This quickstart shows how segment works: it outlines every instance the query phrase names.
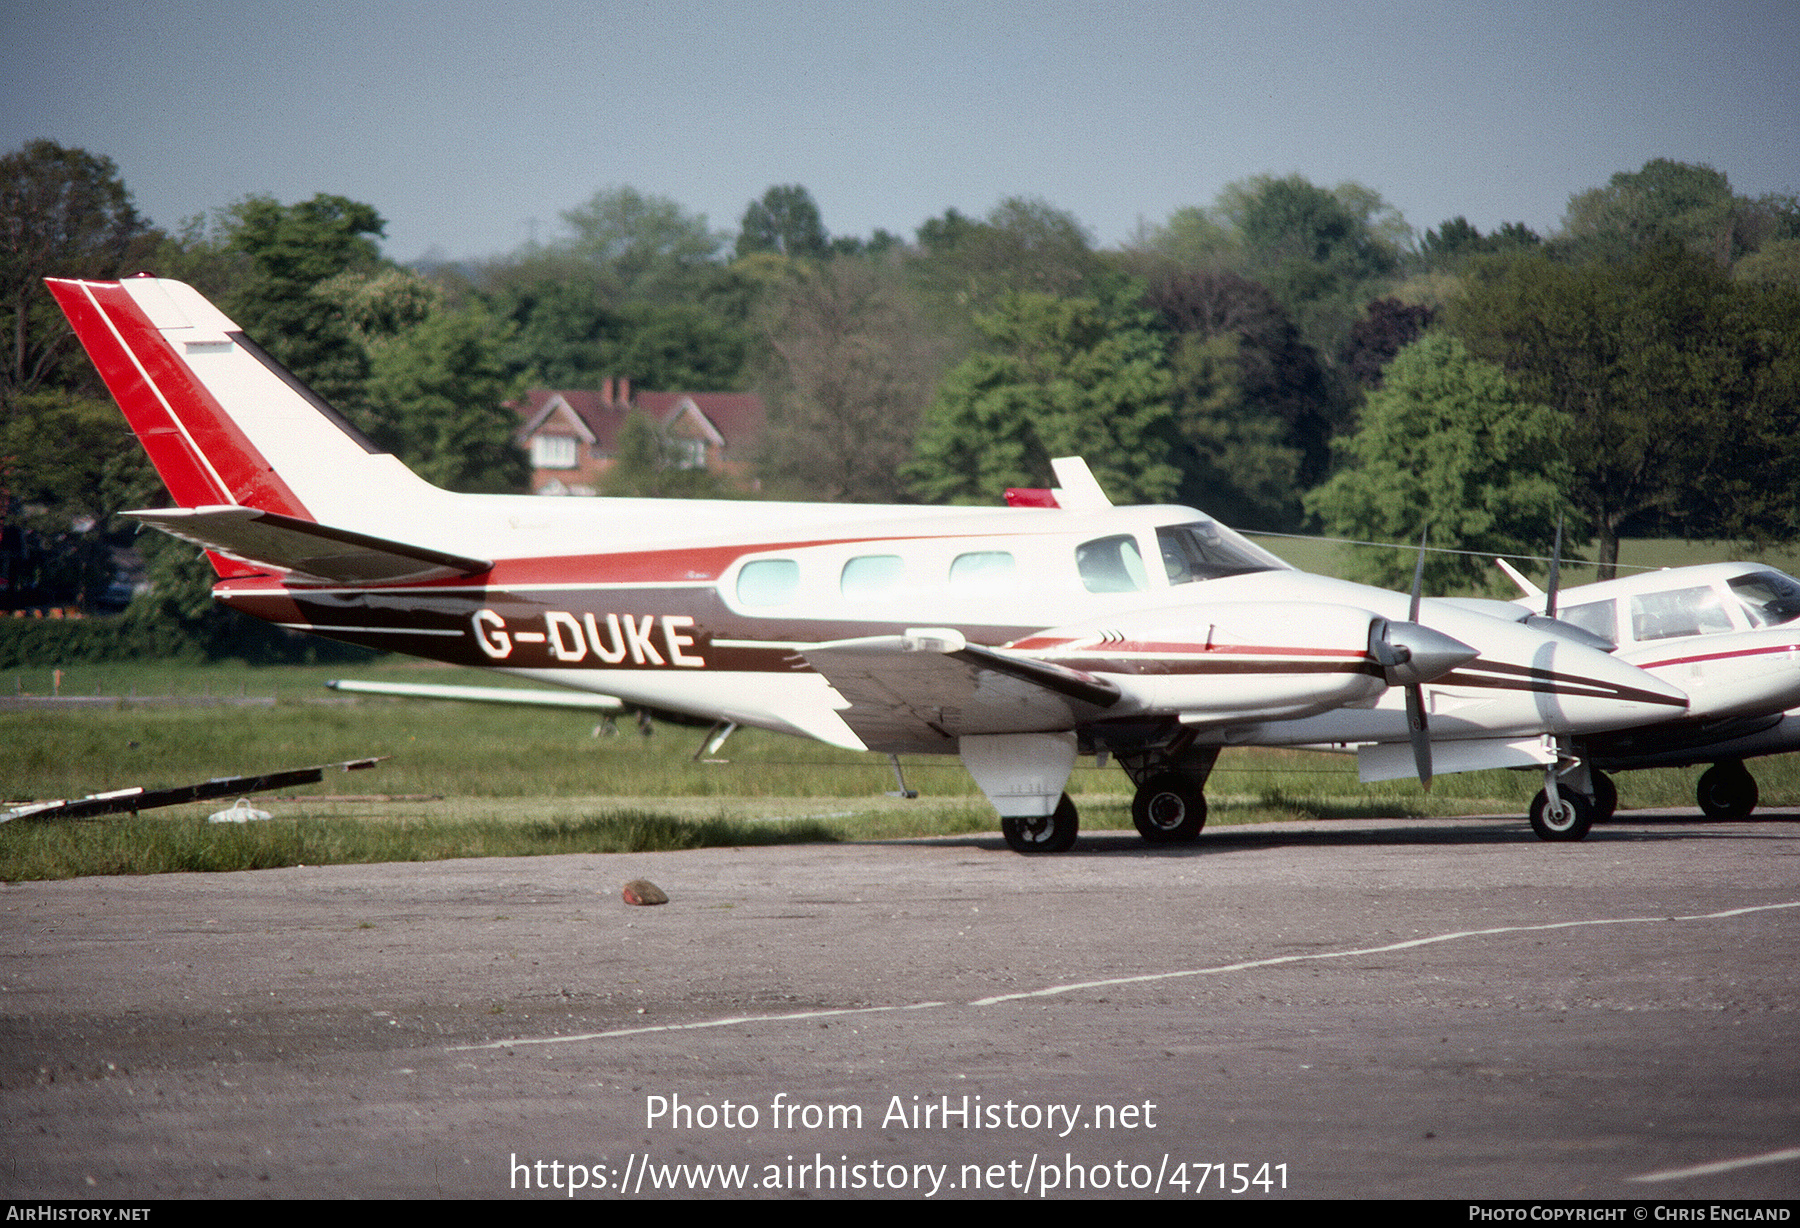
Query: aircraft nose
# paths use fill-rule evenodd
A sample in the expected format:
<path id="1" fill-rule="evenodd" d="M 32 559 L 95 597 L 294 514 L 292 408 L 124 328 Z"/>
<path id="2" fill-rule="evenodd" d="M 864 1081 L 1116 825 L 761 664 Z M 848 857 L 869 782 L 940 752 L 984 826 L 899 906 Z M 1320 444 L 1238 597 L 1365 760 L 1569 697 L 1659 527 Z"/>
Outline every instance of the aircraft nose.
<path id="1" fill-rule="evenodd" d="M 1561 706 L 1564 715 L 1574 729 L 1594 731 L 1640 725 L 1678 718 L 1686 713 L 1690 701 L 1685 691 L 1647 672 L 1604 653 L 1569 644 L 1557 651 L 1554 671 L 1563 690 Z"/>

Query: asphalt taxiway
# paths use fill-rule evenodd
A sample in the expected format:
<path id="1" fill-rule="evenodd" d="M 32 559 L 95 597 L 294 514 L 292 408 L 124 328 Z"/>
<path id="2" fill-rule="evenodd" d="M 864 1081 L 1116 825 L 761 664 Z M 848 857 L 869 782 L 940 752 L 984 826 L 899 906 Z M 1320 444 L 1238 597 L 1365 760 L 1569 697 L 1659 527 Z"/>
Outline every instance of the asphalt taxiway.
<path id="1" fill-rule="evenodd" d="M 1800 814 L 1775 811 L 1735 825 L 1703 823 L 1694 812 L 1628 813 L 1576 844 L 1541 844 L 1520 819 L 1330 821 L 1207 830 L 1193 846 L 1155 850 L 1122 833 L 1088 834 L 1071 856 L 1024 859 L 990 836 L 851 845 L 457 861 L 10 884 L 0 888 L 0 1188 L 8 1198 L 380 1196 L 956 1196 L 1789 1198 L 1800 1192 L 1800 977 Z M 619 886 L 642 876 L 666 889 L 669 905 L 628 907 Z"/>

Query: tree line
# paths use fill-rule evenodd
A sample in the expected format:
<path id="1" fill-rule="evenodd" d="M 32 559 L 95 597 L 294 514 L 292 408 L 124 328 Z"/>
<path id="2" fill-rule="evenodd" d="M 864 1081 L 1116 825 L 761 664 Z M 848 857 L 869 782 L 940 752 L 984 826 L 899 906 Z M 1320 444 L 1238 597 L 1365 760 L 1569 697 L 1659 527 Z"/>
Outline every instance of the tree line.
<path id="1" fill-rule="evenodd" d="M 1763 543 L 1793 538 L 1800 445 L 1800 200 L 1736 195 L 1722 172 L 1659 159 L 1572 196 L 1560 230 L 1542 237 L 1519 223 L 1485 234 L 1458 216 L 1418 234 L 1373 190 L 1352 182 L 1324 188 L 1298 175 L 1253 177 L 1103 250 L 1074 216 L 1038 199 L 1007 198 L 980 217 L 949 209 L 900 235 L 833 236 L 803 185 L 771 186 L 726 233 L 668 199 L 617 186 L 566 212 L 558 236 L 488 260 L 404 268 L 381 255 L 378 209 L 328 193 L 290 204 L 253 196 L 165 231 L 140 216 L 108 159 L 38 140 L 0 160 L 0 487 L 9 601 L 107 605 L 121 509 L 160 502 L 156 480 L 42 287 L 44 275 L 106 276 L 143 269 L 192 282 L 365 432 L 436 484 L 464 491 L 522 490 L 527 472 L 504 401 L 531 386 L 597 388 L 610 377 L 665 390 L 757 390 L 771 411 L 755 473 L 762 496 L 854 501 L 996 502 L 1004 487 L 1050 485 L 1049 457 L 1082 453 L 1115 500 L 1188 502 L 1243 528 L 1431 541 L 1472 550 L 1543 554 L 1560 513 L 1610 561 L 1621 536 L 1655 532 Z M 135 609 L 212 633 L 203 564 L 173 545 L 148 548 L 154 588 Z M 745 495 L 714 482 L 661 482 L 654 429 L 634 423 L 616 488 Z M 1482 580 L 1447 554 L 1432 563 L 1438 592 Z M 1368 577 L 1394 582 L 1394 567 L 1372 554 Z"/>

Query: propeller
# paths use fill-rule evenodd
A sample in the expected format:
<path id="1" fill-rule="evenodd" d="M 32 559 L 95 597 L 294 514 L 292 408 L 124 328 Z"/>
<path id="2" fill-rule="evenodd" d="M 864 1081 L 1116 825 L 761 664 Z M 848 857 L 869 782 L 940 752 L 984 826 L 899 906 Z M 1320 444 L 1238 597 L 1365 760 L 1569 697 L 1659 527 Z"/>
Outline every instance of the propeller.
<path id="1" fill-rule="evenodd" d="M 1422 685 L 1480 656 L 1477 650 L 1460 641 L 1419 624 L 1428 529 L 1421 534 L 1420 554 L 1416 564 L 1407 623 L 1379 621 L 1371 627 L 1370 650 L 1390 685 L 1404 686 L 1410 740 L 1418 777 L 1423 787 L 1428 790 L 1432 779 L 1432 758 L 1428 719 L 1423 700 Z"/>
<path id="2" fill-rule="evenodd" d="M 1564 523 L 1564 516 L 1560 511 L 1547 583 L 1545 616 L 1552 619 L 1556 618 L 1556 608 Z"/>

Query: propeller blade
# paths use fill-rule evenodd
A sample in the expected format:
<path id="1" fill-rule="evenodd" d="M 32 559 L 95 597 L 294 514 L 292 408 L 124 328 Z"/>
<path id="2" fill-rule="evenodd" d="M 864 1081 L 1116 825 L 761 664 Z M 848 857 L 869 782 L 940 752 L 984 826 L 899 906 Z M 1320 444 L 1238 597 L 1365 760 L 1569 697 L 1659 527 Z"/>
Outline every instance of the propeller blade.
<path id="1" fill-rule="evenodd" d="M 1559 513 L 1559 519 L 1554 541 L 1553 553 L 1547 583 L 1545 616 L 1554 619 L 1556 615 L 1556 606 L 1559 578 L 1564 522 L 1563 514 Z"/>
<path id="2" fill-rule="evenodd" d="M 1411 594 L 1411 600 L 1408 621 L 1417 623 L 1421 606 L 1423 570 L 1426 558 L 1428 526 L 1421 533 L 1421 540 L 1419 554 L 1416 562 Z"/>
<path id="3" fill-rule="evenodd" d="M 1405 695 L 1410 739 L 1418 778 L 1423 789 L 1428 792 L 1432 781 L 1432 755 L 1427 718 L 1423 702 L 1422 689 L 1419 685 L 1406 686 Z"/>

